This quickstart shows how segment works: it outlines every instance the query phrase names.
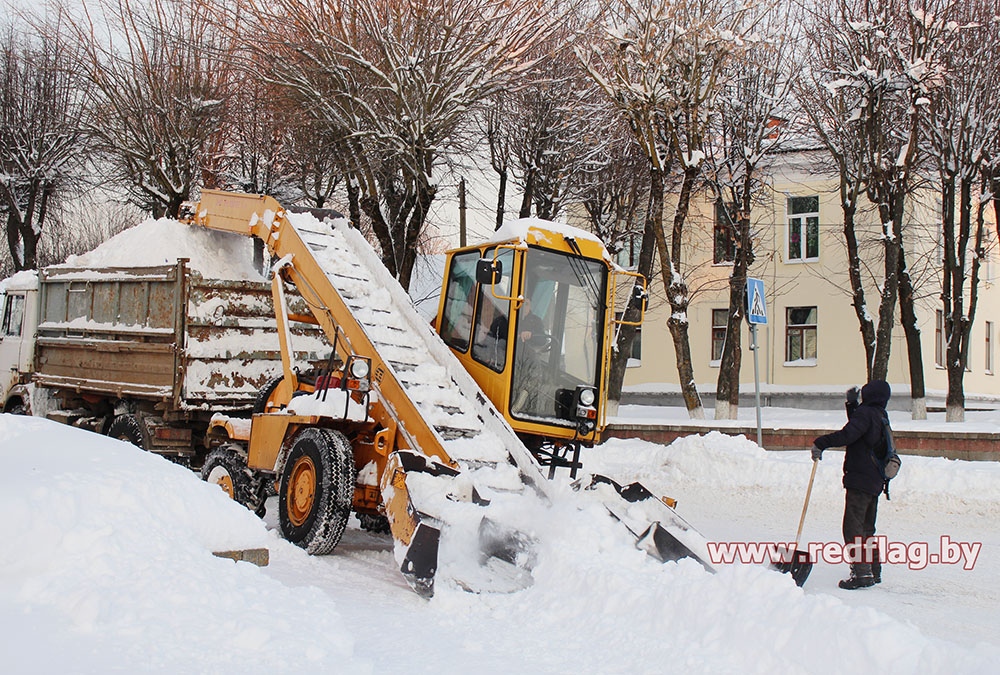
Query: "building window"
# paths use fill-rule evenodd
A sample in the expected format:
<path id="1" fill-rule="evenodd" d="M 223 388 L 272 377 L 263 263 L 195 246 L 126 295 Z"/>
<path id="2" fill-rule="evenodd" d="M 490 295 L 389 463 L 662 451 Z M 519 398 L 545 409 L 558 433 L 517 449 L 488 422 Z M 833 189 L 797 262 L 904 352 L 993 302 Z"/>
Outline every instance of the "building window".
<path id="1" fill-rule="evenodd" d="M 935 333 L 935 365 L 940 368 L 943 368 L 945 363 L 945 346 L 944 323 L 944 315 L 942 310 L 937 310 L 936 314 Z"/>
<path id="2" fill-rule="evenodd" d="M 990 321 L 985 321 L 985 372 L 990 375 L 994 374 L 994 350 L 995 334 L 994 323 Z"/>
<path id="3" fill-rule="evenodd" d="M 787 202 L 788 222 L 788 261 L 794 261 L 814 260 L 819 258 L 819 200 L 817 195 L 807 197 L 790 197 Z"/>
<path id="4" fill-rule="evenodd" d="M 735 258 L 735 229 L 736 209 L 734 204 L 724 206 L 719 202 L 715 202 L 713 253 L 713 260 L 714 264 L 732 263 Z"/>
<path id="5" fill-rule="evenodd" d="M 637 264 L 640 251 L 642 236 L 633 233 L 625 236 L 621 243 L 621 247 L 617 253 L 616 260 L 619 265 L 625 268 L 634 268 Z"/>
<path id="6" fill-rule="evenodd" d="M 728 320 L 728 309 L 712 309 L 712 354 L 711 358 L 713 362 L 717 362 L 721 361 L 725 343 Z"/>
<path id="7" fill-rule="evenodd" d="M 807 364 L 815 363 L 817 356 L 817 307 L 789 307 L 786 311 L 786 363 Z"/>

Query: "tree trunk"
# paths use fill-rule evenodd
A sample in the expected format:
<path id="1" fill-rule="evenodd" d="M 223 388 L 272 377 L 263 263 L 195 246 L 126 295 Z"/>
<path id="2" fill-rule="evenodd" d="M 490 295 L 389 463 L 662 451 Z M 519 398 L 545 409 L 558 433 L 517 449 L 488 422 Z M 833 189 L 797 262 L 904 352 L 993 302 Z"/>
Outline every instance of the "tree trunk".
<path id="1" fill-rule="evenodd" d="M 508 176 L 506 171 L 499 171 L 499 182 L 497 203 L 496 212 L 496 218 L 495 231 L 499 230 L 503 224 L 505 213 L 506 188 Z"/>
<path id="2" fill-rule="evenodd" d="M 519 213 L 519 218 L 527 218 L 531 217 L 531 208 L 534 198 L 534 193 L 537 169 L 531 167 L 527 173 L 525 183 L 525 188 Z"/>
<path id="3" fill-rule="evenodd" d="M 883 245 L 885 262 L 884 284 L 881 295 L 875 350 L 872 366 L 872 379 L 886 381 L 891 349 L 892 332 L 895 321 L 895 307 L 897 300 L 899 279 L 898 275 L 903 195 L 895 191 L 888 191 L 888 198 L 879 204 L 880 219 L 883 227 Z"/>
<path id="4" fill-rule="evenodd" d="M 855 220 L 856 208 L 853 201 L 846 198 L 846 190 L 842 189 L 842 202 L 844 231 L 848 254 L 849 276 L 852 292 L 852 304 L 859 322 L 859 327 L 862 337 L 866 360 L 866 371 L 867 381 L 871 381 L 875 350 L 876 339 L 874 322 L 867 309 L 862 277 L 860 271 L 860 259 L 855 227 Z"/>
<path id="5" fill-rule="evenodd" d="M 920 337 L 920 332 L 914 306 L 914 291 L 905 258 L 905 251 L 901 248 L 899 256 L 899 294 L 900 318 L 906 338 L 911 394 L 911 417 L 915 420 L 925 420 L 927 416 L 924 375 Z"/>
<path id="6" fill-rule="evenodd" d="M 697 166 L 687 166 L 685 170 L 674 218 L 671 246 L 667 248 L 665 234 L 662 226 L 655 229 L 657 247 L 660 253 L 661 273 L 671 311 L 671 315 L 667 322 L 674 344 L 676 363 L 682 395 L 690 417 L 694 419 L 704 419 L 704 411 L 694 378 L 689 343 L 687 310 L 689 305 L 688 288 L 680 272 L 683 227 L 689 210 L 691 193 L 700 170 Z"/>
<path id="7" fill-rule="evenodd" d="M 636 326 L 622 324 L 618 326 L 614 349 L 609 367 L 607 397 L 614 408 L 620 402 L 628 361 L 632 352 L 634 340 L 638 332 Z M 655 238 L 652 219 L 647 215 L 640 250 L 637 271 L 648 280 L 652 277 L 653 256 L 655 245 Z M 624 321 L 636 322 L 640 316 L 639 308 L 630 306 L 624 312 Z M 656 176 L 651 178 L 652 181 L 659 181 L 659 207 L 662 211 L 662 175 L 657 171 Z"/>
<path id="8" fill-rule="evenodd" d="M 749 265 L 753 262 L 752 242 L 750 235 L 749 203 L 750 193 L 748 188 L 744 195 L 743 203 L 737 221 L 737 248 L 734 255 L 733 268 L 729 282 L 729 305 L 726 335 L 717 384 L 715 419 L 738 419 L 740 379 L 742 355 L 742 321 L 745 316 L 746 306 L 746 288 Z"/>
<path id="9" fill-rule="evenodd" d="M 350 174 L 345 177 L 345 185 L 348 198 L 348 204 L 350 223 L 356 229 L 360 229 L 361 223 L 360 190 L 354 179 Z"/>

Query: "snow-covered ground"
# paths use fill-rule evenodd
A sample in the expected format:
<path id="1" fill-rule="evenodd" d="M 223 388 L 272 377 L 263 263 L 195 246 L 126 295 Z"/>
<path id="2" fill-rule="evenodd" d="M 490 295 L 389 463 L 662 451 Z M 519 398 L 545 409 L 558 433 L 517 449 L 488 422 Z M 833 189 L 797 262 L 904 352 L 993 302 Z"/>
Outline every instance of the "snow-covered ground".
<path id="1" fill-rule="evenodd" d="M 973 571 L 938 565 L 919 571 L 889 565 L 880 586 L 851 594 L 835 588 L 844 566 L 817 565 L 804 589 L 764 567 L 732 566 L 711 575 L 691 560 L 661 565 L 631 546 L 629 536 L 596 505 L 579 518 L 579 502 L 567 488 L 539 529 L 540 557 L 532 587 L 514 594 L 472 595 L 441 579 L 434 599 L 425 602 L 410 590 L 394 567 L 391 539 L 350 528 L 334 555 L 312 558 L 275 535 L 273 512 L 262 522 L 189 471 L 123 443 L 43 420 L 0 415 L 0 543 L 0 646 L 5 672 L 294 672 L 338 673 L 955 672 L 995 672 L 1000 653 L 1000 465 L 907 457 L 890 502 L 880 502 L 879 529 L 892 539 L 934 542 L 941 534 L 984 544 Z M 622 480 L 640 479 L 655 492 L 680 498 L 679 511 L 711 539 L 733 541 L 792 539 L 810 466 L 806 453 L 766 453 L 747 440 L 711 434 L 683 439 L 667 447 L 636 441 L 613 441 L 586 452 L 587 467 Z M 804 540 L 838 540 L 842 494 L 837 453 L 830 452 L 819 468 Z M 268 546 L 272 563 L 264 569 L 211 556 L 211 550 Z"/>

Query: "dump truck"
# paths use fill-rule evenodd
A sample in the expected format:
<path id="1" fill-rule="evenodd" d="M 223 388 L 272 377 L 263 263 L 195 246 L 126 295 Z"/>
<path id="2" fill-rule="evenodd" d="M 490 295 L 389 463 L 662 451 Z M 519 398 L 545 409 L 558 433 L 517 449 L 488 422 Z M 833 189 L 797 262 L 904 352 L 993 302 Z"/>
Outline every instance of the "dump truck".
<path id="1" fill-rule="evenodd" d="M 203 477 L 222 486 L 231 496 L 260 498 L 260 485 L 271 485 L 278 493 L 278 519 L 283 537 L 317 555 L 336 548 L 352 511 L 369 523 L 384 520 L 394 540 L 394 555 L 404 578 L 420 595 L 431 596 L 440 563 L 451 566 L 452 579 L 470 591 L 527 585 L 536 556 L 533 526 L 544 519 L 557 494 L 542 465 L 577 467 L 579 444 L 594 442 L 602 416 L 604 377 L 616 315 L 614 298 L 619 278 L 631 289 L 636 277 L 615 269 L 600 242 L 578 231 L 537 222 L 523 223 L 510 239 L 451 253 L 435 332 L 420 316 L 364 237 L 343 219 L 328 222 L 289 212 L 271 197 L 204 190 L 198 203 L 186 204 L 182 218 L 191 225 L 257 237 L 273 257 L 272 294 L 281 345 L 282 375 L 266 385 L 250 421 L 218 415 L 210 424 L 210 435 L 226 439 L 203 471 Z M 607 478 L 585 476 L 572 484 L 577 492 L 598 500 L 635 538 L 636 545 L 663 561 L 691 555 L 709 567 L 703 539 L 670 506 L 637 483 L 624 487 Z M 293 356 L 291 325 L 317 325 L 327 337 L 329 353 L 321 367 L 302 367 Z M 289 312 L 286 293 L 294 287 L 309 309 L 309 316 Z M 452 561 L 469 556 L 482 562 L 475 575 Z M 522 438 L 535 437 L 536 456 Z M 531 386 L 528 399 L 519 396 L 524 386 Z M 533 304 L 540 314 L 526 318 Z M 486 368 L 476 375 L 472 362 Z"/>
<path id="2" fill-rule="evenodd" d="M 204 278 L 182 259 L 171 265 L 144 267 L 47 267 L 34 276 L 24 274 L 4 291 L 0 367 L 5 375 L 1 390 L 4 412 L 32 413 L 119 438 L 190 465 L 200 466 L 213 447 L 206 435 L 213 414 L 250 415 L 261 388 L 282 369 L 269 284 L 258 282 Z M 326 341 L 315 328 L 305 325 L 297 329 L 297 360 L 318 362 Z"/>

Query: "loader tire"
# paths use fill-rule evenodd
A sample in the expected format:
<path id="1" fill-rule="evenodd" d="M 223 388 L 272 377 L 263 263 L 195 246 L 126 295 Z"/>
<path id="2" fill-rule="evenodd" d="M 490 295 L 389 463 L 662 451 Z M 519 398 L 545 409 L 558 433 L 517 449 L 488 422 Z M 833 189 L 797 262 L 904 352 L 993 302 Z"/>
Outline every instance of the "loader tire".
<path id="1" fill-rule="evenodd" d="M 255 398 L 253 406 L 253 414 L 261 414 L 267 412 L 267 404 L 270 397 L 282 380 L 282 375 L 269 379 L 258 392 Z"/>
<path id="2" fill-rule="evenodd" d="M 135 415 L 129 414 L 123 414 L 115 417 L 108 428 L 107 435 L 112 438 L 129 442 L 141 449 L 145 449 L 143 439 L 142 429 L 139 421 Z"/>
<path id="3" fill-rule="evenodd" d="M 349 519 L 353 499 L 355 471 L 352 447 L 346 437 L 338 431 L 313 427 L 299 432 L 293 441 L 283 469 L 279 494 L 279 521 L 283 537 L 314 555 L 326 554 L 333 550 L 339 542 Z"/>
<path id="4" fill-rule="evenodd" d="M 219 485 L 228 496 L 259 515 L 265 498 L 263 485 L 263 481 L 256 477 L 243 458 L 235 449 L 229 446 L 222 446 L 210 451 L 201 469 L 201 478 L 207 482 Z"/>

